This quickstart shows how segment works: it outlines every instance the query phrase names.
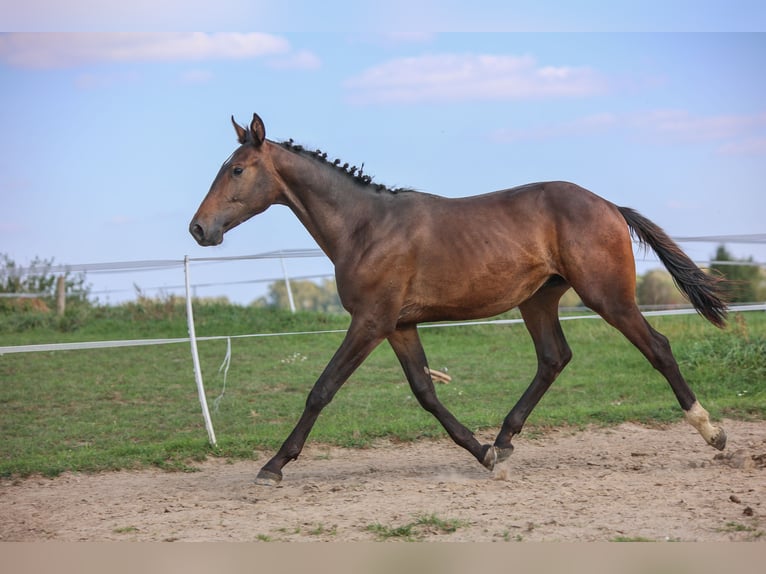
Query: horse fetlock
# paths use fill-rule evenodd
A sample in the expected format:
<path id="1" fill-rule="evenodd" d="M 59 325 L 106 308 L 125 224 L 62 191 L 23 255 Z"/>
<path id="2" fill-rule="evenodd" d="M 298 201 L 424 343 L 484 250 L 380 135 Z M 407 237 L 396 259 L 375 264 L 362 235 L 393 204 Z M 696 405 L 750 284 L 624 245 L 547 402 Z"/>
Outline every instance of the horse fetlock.
<path id="1" fill-rule="evenodd" d="M 699 402 L 695 401 L 693 405 L 685 412 L 685 419 L 700 433 L 707 443 L 719 450 L 725 449 L 727 439 L 725 431 L 720 427 L 711 425 L 708 412 L 701 406 Z"/>

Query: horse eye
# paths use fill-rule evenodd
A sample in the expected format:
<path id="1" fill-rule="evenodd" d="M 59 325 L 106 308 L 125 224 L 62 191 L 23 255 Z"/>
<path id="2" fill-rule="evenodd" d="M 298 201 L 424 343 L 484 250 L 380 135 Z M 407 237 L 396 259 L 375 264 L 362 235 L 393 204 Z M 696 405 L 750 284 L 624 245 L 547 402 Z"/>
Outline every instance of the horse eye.
<path id="1" fill-rule="evenodd" d="M 232 171 L 233 175 L 238 176 L 242 174 L 244 170 L 242 167 L 238 166 L 236 167 L 234 167 Z"/>

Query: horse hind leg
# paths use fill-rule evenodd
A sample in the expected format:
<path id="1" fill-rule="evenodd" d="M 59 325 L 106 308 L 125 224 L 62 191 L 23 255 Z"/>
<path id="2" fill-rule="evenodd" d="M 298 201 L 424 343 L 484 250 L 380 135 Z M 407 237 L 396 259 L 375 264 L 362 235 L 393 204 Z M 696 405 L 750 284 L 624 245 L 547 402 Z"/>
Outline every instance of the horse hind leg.
<path id="1" fill-rule="evenodd" d="M 534 379 L 504 420 L 502 427 L 494 443 L 492 453 L 494 457 L 493 466 L 495 479 L 507 480 L 509 475 L 507 465 L 503 464 L 513 452 L 512 437 L 520 432 L 529 415 L 555 380 L 571 359 L 572 354 L 561 328 L 558 316 L 558 301 L 570 286 L 562 281 L 547 284 L 528 300 L 519 306 L 526 327 L 534 342 L 538 363 L 537 369 Z"/>
<path id="2" fill-rule="evenodd" d="M 708 444 L 719 450 L 724 450 L 726 443 L 726 434 L 722 427 L 715 426 L 710 422 L 709 413 L 704 409 L 683 377 L 671 349 L 670 343 L 666 337 L 652 328 L 636 309 L 635 313 L 641 317 L 633 320 L 633 324 L 640 325 L 648 332 L 650 341 L 648 352 L 634 342 L 649 360 L 652 365 L 667 379 L 684 412 L 685 420 L 698 431 Z M 636 339 L 642 342 L 645 337 L 639 332 Z M 636 332 L 631 329 L 631 334 Z M 626 335 L 630 340 L 631 336 Z"/>
<path id="3" fill-rule="evenodd" d="M 684 412 L 685 420 L 697 430 L 707 443 L 719 450 L 724 450 L 726 443 L 726 435 L 723 429 L 711 423 L 708 412 L 703 408 L 681 373 L 667 338 L 650 326 L 637 307 L 632 295 L 608 299 L 593 297 L 590 293 L 579 293 L 584 303 L 597 312 L 609 323 L 625 335 L 628 340 L 640 350 L 656 370 L 660 372 L 668 382 Z"/>

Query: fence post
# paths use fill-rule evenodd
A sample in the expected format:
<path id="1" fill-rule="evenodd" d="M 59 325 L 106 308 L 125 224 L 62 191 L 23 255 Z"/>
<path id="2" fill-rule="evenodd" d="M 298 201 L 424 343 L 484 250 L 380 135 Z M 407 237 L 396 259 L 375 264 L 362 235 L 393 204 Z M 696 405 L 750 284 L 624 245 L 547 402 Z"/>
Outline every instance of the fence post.
<path id="1" fill-rule="evenodd" d="M 197 342 L 193 314 L 189 272 L 189 257 L 185 256 L 184 261 L 187 322 L 195 379 L 198 391 L 198 395 L 207 432 L 210 444 L 216 446 L 216 439 L 209 411 L 203 383 L 199 357 L 197 347 Z"/>
<path id="2" fill-rule="evenodd" d="M 291 312 L 295 314 L 296 310 L 292 291 L 289 278 L 284 260 L 284 258 L 280 258 L 280 260 L 284 277 L 288 299 Z"/>
<path id="3" fill-rule="evenodd" d="M 66 304 L 66 292 L 65 279 L 64 275 L 60 275 L 57 279 L 56 288 L 56 300 L 57 316 L 63 316 L 65 312 Z"/>

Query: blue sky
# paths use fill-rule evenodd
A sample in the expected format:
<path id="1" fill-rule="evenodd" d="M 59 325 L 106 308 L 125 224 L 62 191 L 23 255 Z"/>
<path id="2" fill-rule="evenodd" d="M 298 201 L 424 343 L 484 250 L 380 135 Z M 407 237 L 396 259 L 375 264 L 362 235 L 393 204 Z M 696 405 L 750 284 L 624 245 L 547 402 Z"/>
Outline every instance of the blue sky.
<path id="1" fill-rule="evenodd" d="M 618 204 L 636 208 L 675 236 L 766 233 L 766 34 L 740 32 L 763 29 L 765 8 L 746 1 L 704 11 L 698 2 L 661 3 L 669 18 L 653 22 L 652 17 L 593 2 L 576 11 L 566 6 L 547 19 L 541 8 L 522 10 L 519 2 L 485 3 L 486 10 L 467 10 L 458 3 L 438 3 L 454 10 L 435 13 L 435 3 L 390 3 L 379 13 L 334 4 L 287 2 L 276 8 L 256 2 L 218 1 L 214 13 L 202 2 L 168 2 L 152 13 L 158 27 L 168 30 L 172 10 L 184 5 L 189 13 L 181 26 L 188 29 L 257 29 L 261 32 L 120 32 L 114 26 L 137 30 L 152 4 L 141 0 L 104 15 L 93 1 L 73 2 L 66 11 L 38 0 L 0 12 L 12 33 L 0 35 L 0 251 L 23 266 L 36 256 L 68 264 L 251 254 L 316 245 L 286 208 L 275 207 L 230 232 L 219 248 L 200 248 L 187 232 L 187 225 L 219 167 L 237 145 L 228 117 L 233 114 L 244 124 L 256 111 L 264 120 L 269 139 L 292 139 L 364 167 L 376 180 L 453 197 L 471 195 L 539 180 L 566 179 L 580 184 Z M 88 275 L 94 291 L 114 290 L 100 299 L 115 302 L 133 296 L 133 283 L 145 288 L 183 284 L 183 273 L 176 271 Z M 196 265 L 193 282 L 237 281 L 280 276 L 279 262 Z M 200 289 L 199 295 L 225 294 L 245 304 L 264 292 L 260 285 Z M 292 275 L 331 272 L 324 260 L 287 261 Z M 731 244 L 733 254 L 766 261 L 766 246 Z M 716 245 L 685 242 L 684 247 L 696 260 L 708 260 Z M 686 33 L 666 30 L 722 30 L 741 33 Z M 287 10 L 308 9 L 289 21 Z"/>

